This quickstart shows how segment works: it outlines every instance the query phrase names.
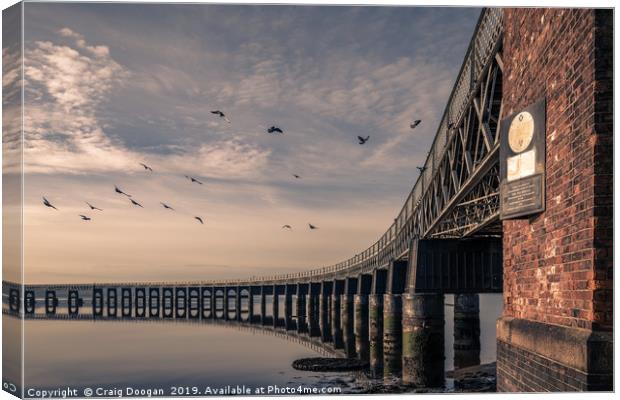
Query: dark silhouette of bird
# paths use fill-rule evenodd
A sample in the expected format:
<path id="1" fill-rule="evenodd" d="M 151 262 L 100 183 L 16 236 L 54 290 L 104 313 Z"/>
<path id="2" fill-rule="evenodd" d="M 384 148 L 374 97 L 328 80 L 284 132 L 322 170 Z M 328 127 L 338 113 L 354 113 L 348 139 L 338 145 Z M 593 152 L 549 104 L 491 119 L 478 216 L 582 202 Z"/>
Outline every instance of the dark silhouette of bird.
<path id="1" fill-rule="evenodd" d="M 282 228 L 283 229 L 292 229 L 292 227 L 290 225 L 286 224 L 287 225 L 283 225 Z"/>
<path id="2" fill-rule="evenodd" d="M 139 163 L 144 169 L 152 172 L 154 170 L 151 167 L 143 163 Z"/>
<path id="3" fill-rule="evenodd" d="M 204 223 L 201 217 L 195 216 L 194 218 L 202 224 L 204 224 Z"/>
<path id="4" fill-rule="evenodd" d="M 419 120 L 415 120 L 411 125 L 410 123 L 410 128 L 413 129 L 414 129 L 423 121 Z"/>
<path id="5" fill-rule="evenodd" d="M 120 193 L 118 194 L 122 194 L 128 197 L 130 197 L 132 196 L 124 192 L 116 186 L 115 187 L 115 192 Z"/>
<path id="6" fill-rule="evenodd" d="M 92 211 L 93 210 L 103 211 L 103 210 L 99 208 L 94 206 L 88 202 L 85 202 L 89 207 Z"/>
<path id="7" fill-rule="evenodd" d="M 314 229 L 318 229 L 319 228 L 309 223 L 308 226 L 309 224 L 309 229 L 314 230 Z"/>
<path id="8" fill-rule="evenodd" d="M 132 199 L 130 199 L 131 203 L 136 206 L 138 206 L 142 208 L 144 208 L 141 204 L 136 201 Z"/>
<path id="9" fill-rule="evenodd" d="M 272 126 L 266 130 L 268 131 L 266 132 L 271 133 L 283 133 L 283 130 L 281 128 L 274 126 Z"/>
<path id="10" fill-rule="evenodd" d="M 43 201 L 43 204 L 48 207 L 52 208 L 56 210 L 58 210 L 55 206 L 50 203 L 45 197 L 42 197 Z"/>
<path id="11" fill-rule="evenodd" d="M 170 206 L 162 202 L 159 203 L 166 209 L 169 209 L 174 211 L 174 208 L 170 207 Z"/>
<path id="12" fill-rule="evenodd" d="M 448 129 L 453 129 L 455 127 L 455 123 L 453 122 L 452 122 L 448 124 Z"/>
<path id="13" fill-rule="evenodd" d="M 359 142 L 360 145 L 364 145 L 369 139 L 369 136 L 365 137 L 367 138 L 360 137 L 362 136 L 357 136 L 357 138 Z"/>
<path id="14" fill-rule="evenodd" d="M 202 182 L 193 177 L 185 175 L 185 177 L 193 183 L 197 183 L 201 185 L 203 184 Z"/>
<path id="15" fill-rule="evenodd" d="M 421 173 L 422 173 L 428 168 L 425 166 L 421 167 L 416 167 L 420 172 Z"/>
<path id="16" fill-rule="evenodd" d="M 80 216 L 82 220 L 86 221 L 90 221 L 91 219 L 91 218 L 85 215 L 78 215 Z"/>
<path id="17" fill-rule="evenodd" d="M 222 111 L 218 110 L 212 110 L 211 113 L 220 117 L 221 118 L 223 118 L 226 122 L 230 123 L 230 121 Z"/>
<path id="18" fill-rule="evenodd" d="M 296 174 L 292 174 L 293 177 L 297 179 L 299 179 L 302 177 Z"/>

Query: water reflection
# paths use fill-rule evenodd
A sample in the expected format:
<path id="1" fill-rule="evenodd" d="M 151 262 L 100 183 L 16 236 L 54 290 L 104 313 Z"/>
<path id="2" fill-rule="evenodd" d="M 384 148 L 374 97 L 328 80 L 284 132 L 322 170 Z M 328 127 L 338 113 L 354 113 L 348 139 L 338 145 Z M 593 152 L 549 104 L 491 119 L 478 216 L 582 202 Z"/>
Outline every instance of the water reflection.
<path id="1" fill-rule="evenodd" d="M 89 312 L 72 316 L 61 312 L 69 299 L 60 298 L 56 316 L 46 315 L 44 306 L 37 306 L 37 313 L 26 320 L 24 326 L 26 387 L 49 388 L 65 385 L 81 388 L 93 385 L 112 387 L 127 385 L 144 388 L 165 385 L 234 385 L 243 384 L 254 387 L 269 385 L 304 385 L 320 387 L 337 385 L 346 393 L 360 390 L 356 376 L 351 374 L 317 373 L 296 371 L 289 366 L 297 358 L 319 356 L 344 356 L 348 346 L 355 353 L 355 332 L 347 332 L 344 325 L 336 337 L 342 334 L 342 342 L 335 346 L 322 332 L 321 328 L 329 330 L 329 338 L 334 338 L 335 326 L 321 324 L 321 318 L 311 318 L 323 309 L 333 315 L 345 305 L 333 300 L 297 302 L 296 296 L 288 306 L 284 297 L 275 302 L 268 296 L 263 305 L 259 296 L 241 296 L 241 321 L 236 321 L 237 305 L 233 296 L 226 305 L 222 298 L 215 297 L 216 311 L 222 317 L 227 309 L 228 320 L 177 319 L 122 317 L 122 306 L 118 309 L 116 317 L 106 315 L 95 318 Z M 495 322 L 501 311 L 501 295 L 479 295 L 479 317 L 454 315 L 454 305 L 459 300 L 447 295 L 445 299 L 445 371 L 475 363 L 487 363 L 495 360 Z M 20 321 L 8 315 L 3 315 L 5 334 L 17 334 Z M 18 355 L 4 349 L 5 365 L 16 365 L 9 362 Z M 13 380 L 19 371 L 5 368 L 5 378 Z M 479 341 L 467 341 L 479 331 Z M 93 309 L 91 304 L 84 304 L 84 311 Z M 341 321 L 347 314 L 340 312 Z M 465 342 L 470 343 L 470 348 L 466 349 Z M 307 312 L 313 307 L 316 312 Z"/>

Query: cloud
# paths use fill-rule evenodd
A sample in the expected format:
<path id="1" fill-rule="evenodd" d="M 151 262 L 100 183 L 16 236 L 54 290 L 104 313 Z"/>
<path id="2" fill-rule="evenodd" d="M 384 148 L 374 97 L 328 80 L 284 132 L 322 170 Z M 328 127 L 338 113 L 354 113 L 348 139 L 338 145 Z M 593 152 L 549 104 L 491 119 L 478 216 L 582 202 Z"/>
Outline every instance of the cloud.
<path id="1" fill-rule="evenodd" d="M 106 46 L 93 46 L 88 44 L 81 35 L 68 28 L 62 28 L 58 34 L 75 40 L 75 47 L 57 44 L 47 41 L 36 41 L 27 47 L 25 63 L 26 102 L 28 110 L 24 119 L 25 139 L 25 169 L 30 173 L 60 173 L 81 174 L 135 170 L 136 163 L 142 160 L 156 160 L 161 171 L 178 172 L 191 170 L 206 171 L 211 175 L 230 177 L 252 175 L 266 163 L 270 152 L 245 143 L 234 137 L 190 147 L 179 147 L 179 151 L 169 156 L 128 149 L 122 141 L 106 132 L 105 124 L 98 117 L 98 113 L 114 89 L 127 84 L 134 75 L 111 57 Z"/>
<path id="2" fill-rule="evenodd" d="M 77 33 L 66 27 L 65 27 L 61 29 L 60 28 L 59 33 L 61 36 L 68 37 L 75 39 L 75 42 L 78 47 L 86 50 L 99 57 L 104 57 L 109 55 L 109 49 L 107 46 L 99 45 L 91 46 L 87 45 L 85 40 L 83 36 Z"/>
<path id="3" fill-rule="evenodd" d="M 21 114 L 22 109 L 21 104 L 21 64 L 20 49 L 5 47 L 2 52 L 3 54 L 3 75 L 2 79 L 3 97 L 2 101 L 3 107 L 3 120 L 2 125 L 3 135 L 2 139 L 3 151 L 3 172 L 5 173 L 21 171 Z"/>

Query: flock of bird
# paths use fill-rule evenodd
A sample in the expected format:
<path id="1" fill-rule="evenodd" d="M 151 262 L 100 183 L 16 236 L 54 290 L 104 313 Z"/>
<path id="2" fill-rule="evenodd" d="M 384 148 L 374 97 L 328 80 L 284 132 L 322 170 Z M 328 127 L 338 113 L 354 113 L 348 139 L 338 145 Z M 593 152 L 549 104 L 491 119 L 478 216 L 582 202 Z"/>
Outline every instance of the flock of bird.
<path id="1" fill-rule="evenodd" d="M 115 185 L 114 189 L 117 194 L 126 196 L 132 205 L 137 207 L 144 208 L 142 204 L 137 201 L 129 194 L 125 192 Z M 214 110 L 210 112 L 228 123 L 232 123 L 226 115 L 225 113 L 219 110 Z M 272 134 L 283 134 L 284 130 L 276 125 L 267 128 L 267 133 Z M 59 209 L 51 203 L 44 195 L 42 198 L 44 206 L 57 210 Z M 192 183 L 203 185 L 203 182 L 194 177 L 187 175 L 183 176 Z M 359 145 L 364 145 L 369 141 L 370 136 L 363 137 L 361 136 L 357 136 Z M 86 201 L 85 202 L 91 211 L 103 211 L 103 209 L 97 207 Z M 144 163 L 138 163 L 146 172 L 153 172 L 153 168 Z M 175 209 L 169 205 L 163 202 L 159 202 L 163 208 L 171 211 L 175 211 Z M 422 121 L 418 119 L 409 125 L 411 129 L 415 129 Z M 82 221 L 91 221 L 92 218 L 84 214 L 78 214 Z M 201 224 L 204 224 L 204 220 L 199 216 L 194 216 L 194 219 Z M 308 228 L 315 231 L 318 227 L 308 222 Z M 286 224 L 281 228 L 292 230 L 292 225 Z M 291 175 L 296 179 L 300 179 L 302 177 L 296 173 Z M 427 167 L 417 167 L 421 174 Z"/>
<path id="2" fill-rule="evenodd" d="M 144 208 L 144 206 L 137 201 L 129 194 L 125 192 L 117 186 L 115 184 L 114 189 L 117 194 L 126 196 L 132 205 L 137 207 Z M 42 198 L 44 206 L 58 210 L 58 208 L 51 203 L 47 198 L 43 196 Z M 86 205 L 88 206 L 91 211 L 103 211 L 103 209 L 95 206 L 89 202 L 85 201 Z M 160 202 L 161 206 L 165 209 L 175 211 L 175 209 L 164 202 Z M 84 214 L 79 214 L 79 217 L 84 221 L 91 221 L 92 218 Z M 149 166 L 143 163 L 139 163 L 146 171 L 153 172 L 153 169 Z M 185 177 L 191 181 L 202 185 L 203 183 L 194 178 L 186 175 Z M 194 216 L 194 219 L 198 221 L 200 224 L 204 224 L 204 220 L 198 216 Z"/>

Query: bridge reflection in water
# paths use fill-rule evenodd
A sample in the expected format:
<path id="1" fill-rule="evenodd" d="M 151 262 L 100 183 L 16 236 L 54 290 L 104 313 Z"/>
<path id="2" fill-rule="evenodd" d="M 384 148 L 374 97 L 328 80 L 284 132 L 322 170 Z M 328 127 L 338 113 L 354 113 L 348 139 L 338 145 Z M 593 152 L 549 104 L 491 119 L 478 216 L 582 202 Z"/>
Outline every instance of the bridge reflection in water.
<path id="1" fill-rule="evenodd" d="M 420 364 L 416 368 L 430 368 L 443 379 L 445 373 L 443 351 L 433 360 L 420 359 L 416 354 L 403 353 L 402 324 L 397 314 L 402 314 L 395 305 L 402 303 L 401 296 L 371 294 L 366 296 L 345 291 L 355 283 L 349 281 L 312 285 L 221 288 L 217 287 L 118 287 L 91 285 L 52 286 L 44 287 L 34 285 L 25 287 L 23 303 L 19 302 L 19 287 L 4 282 L 3 305 L 4 314 L 29 320 L 126 322 L 131 323 L 155 323 L 162 322 L 196 324 L 213 324 L 272 335 L 303 345 L 324 356 L 333 357 L 352 357 L 369 361 L 369 377 L 391 380 L 402 376 L 402 367 L 411 367 L 411 363 Z M 454 369 L 480 364 L 480 308 L 478 294 L 461 294 L 454 297 L 454 321 Z M 427 320 L 417 319 L 404 324 L 415 330 L 418 325 L 434 326 L 434 335 L 443 347 L 444 302 L 436 304 L 442 308 Z M 361 281 L 354 284 L 356 288 L 365 286 Z"/>

